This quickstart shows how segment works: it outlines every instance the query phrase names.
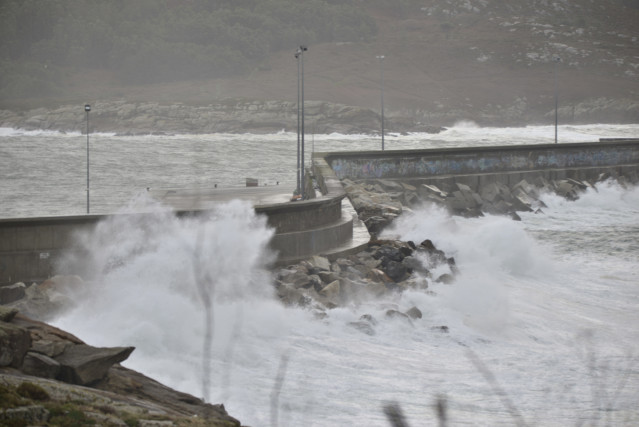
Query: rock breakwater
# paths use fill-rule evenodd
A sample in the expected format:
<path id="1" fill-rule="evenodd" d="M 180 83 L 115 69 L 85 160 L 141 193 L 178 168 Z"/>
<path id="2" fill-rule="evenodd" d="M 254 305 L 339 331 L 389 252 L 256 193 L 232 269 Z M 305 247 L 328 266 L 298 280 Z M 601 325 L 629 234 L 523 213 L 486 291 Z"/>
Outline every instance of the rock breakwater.
<path id="1" fill-rule="evenodd" d="M 371 234 L 376 236 L 404 211 L 413 209 L 423 204 L 434 203 L 447 209 L 450 214 L 467 217 L 481 216 L 485 214 L 504 215 L 520 221 L 519 212 L 530 212 L 543 213 L 543 194 L 553 193 L 570 200 L 576 200 L 582 192 L 589 188 L 596 189 L 597 183 L 610 179 L 615 180 L 625 186 L 639 183 L 639 176 L 635 171 L 626 175 L 613 175 L 609 173 L 602 173 L 596 179 L 580 180 L 570 178 L 556 179 L 547 179 L 541 174 L 530 180 L 522 179 L 513 185 L 508 185 L 507 180 L 496 180 L 473 189 L 468 185 L 453 178 L 439 181 L 437 184 L 426 180 L 404 180 L 376 179 L 355 181 L 343 178 L 342 183 L 353 206 Z"/>
<path id="2" fill-rule="evenodd" d="M 366 249 L 356 254 L 330 261 L 326 257 L 316 256 L 302 262 L 279 269 L 276 273 L 275 287 L 278 296 L 284 304 L 312 310 L 317 318 L 321 319 L 327 316 L 330 310 L 339 307 L 354 307 L 365 306 L 369 303 L 385 304 L 384 318 L 376 318 L 370 313 L 362 312 L 359 320 L 349 325 L 366 334 L 373 335 L 379 322 L 391 319 L 403 319 L 410 325 L 414 319 L 423 317 L 420 308 L 416 306 L 404 311 L 400 310 L 398 306 L 387 302 L 392 300 L 392 296 L 408 290 L 419 290 L 434 296 L 436 287 L 452 284 L 458 271 L 453 257 L 449 257 L 429 240 L 416 244 L 410 241 L 406 242 L 395 240 L 371 240 Z M 446 332 L 448 327 L 440 325 L 430 325 L 438 330 Z"/>

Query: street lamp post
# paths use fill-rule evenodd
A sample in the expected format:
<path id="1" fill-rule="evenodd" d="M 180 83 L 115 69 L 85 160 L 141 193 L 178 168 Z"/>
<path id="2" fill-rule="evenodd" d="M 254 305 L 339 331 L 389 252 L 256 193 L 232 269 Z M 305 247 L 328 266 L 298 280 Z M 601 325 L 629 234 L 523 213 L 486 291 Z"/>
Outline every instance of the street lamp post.
<path id="1" fill-rule="evenodd" d="M 89 159 L 89 112 L 91 111 L 91 107 L 89 104 L 85 104 L 86 120 L 87 128 L 86 132 L 87 136 L 86 144 L 87 162 L 87 186 L 86 190 L 87 196 L 87 204 L 86 202 L 87 210 L 88 215 L 90 211 L 90 197 L 89 164 L 90 166 Z"/>
<path id="2" fill-rule="evenodd" d="M 297 181 L 296 194 L 301 194 L 300 187 L 300 61 L 301 51 L 299 47 L 295 54 L 295 57 L 297 61 L 297 164 L 296 177 Z"/>
<path id="3" fill-rule="evenodd" d="M 383 152 L 384 149 L 384 111 L 384 89 L 383 85 L 384 81 L 383 76 L 383 68 L 382 63 L 385 57 L 383 55 L 379 55 L 375 57 L 379 60 L 380 68 L 380 77 L 381 99 L 381 139 L 382 143 L 381 148 Z"/>
<path id="4" fill-rule="evenodd" d="M 562 59 L 558 56 L 553 57 L 554 63 L 554 90 L 555 112 L 555 126 L 554 124 L 555 132 L 555 144 L 559 143 L 558 142 L 558 98 L 557 75 L 557 65 Z"/>
<path id="5" fill-rule="evenodd" d="M 300 45 L 296 51 L 295 56 L 298 61 L 298 168 L 299 178 L 298 189 L 302 199 L 305 199 L 304 154 L 305 132 L 304 126 L 305 122 L 304 111 L 304 68 L 303 53 L 309 49 L 304 45 Z M 301 121 L 300 118 L 300 110 L 301 112 Z"/>

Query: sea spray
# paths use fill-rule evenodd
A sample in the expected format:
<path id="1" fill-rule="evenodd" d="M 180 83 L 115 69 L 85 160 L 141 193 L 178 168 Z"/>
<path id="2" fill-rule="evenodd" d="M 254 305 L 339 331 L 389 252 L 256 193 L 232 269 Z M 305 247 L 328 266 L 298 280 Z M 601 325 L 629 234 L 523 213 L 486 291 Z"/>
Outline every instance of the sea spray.
<path id="1" fill-rule="evenodd" d="M 427 208 L 400 219 L 394 232 L 417 243 L 427 238 L 455 259 L 460 273 L 451 285 L 430 282 L 427 291 L 413 290 L 392 294 L 388 298 L 329 310 L 323 319 L 316 319 L 310 310 L 284 307 L 271 296 L 271 277 L 260 260 L 269 253 L 257 249 L 268 230 L 238 219 L 239 228 L 227 224 L 227 215 L 218 213 L 204 228 L 193 218 L 178 219 L 169 213 L 160 213 L 157 221 L 163 237 L 149 236 L 142 224 L 133 225 L 127 234 L 105 228 L 105 238 L 89 237 L 84 247 L 96 253 L 84 259 L 104 273 L 92 279 L 74 311 L 59 319 L 59 324 L 94 345 L 135 345 L 137 349 L 125 364 L 182 391 L 200 394 L 203 324 L 203 309 L 195 288 L 191 266 L 198 233 L 208 236 L 220 227 L 231 229 L 243 258 L 235 269 L 216 264 L 210 276 L 228 284 L 247 285 L 245 292 L 224 294 L 215 287 L 213 344 L 211 354 L 211 401 L 224 403 L 229 413 L 248 425 L 269 425 L 273 401 L 280 407 L 276 417 L 281 425 L 351 425 L 388 426 L 383 410 L 384 402 L 398 402 L 410 425 L 436 422 L 432 404 L 445 394 L 450 424 L 511 425 L 512 416 L 468 355 L 468 347 L 495 378 L 525 421 L 537 425 L 573 425 L 598 419 L 624 425 L 639 421 L 635 407 L 639 384 L 636 373 L 639 333 L 636 327 L 637 284 L 636 250 L 618 258 L 611 252 L 594 263 L 590 250 L 603 236 L 586 232 L 580 245 L 568 247 L 562 243 L 565 233 L 595 227 L 586 219 L 608 209 L 619 213 L 608 217 L 609 226 L 617 229 L 613 238 L 637 238 L 630 218 L 638 214 L 632 191 L 611 187 L 613 198 L 603 186 L 598 192 L 611 206 L 596 202 L 573 211 L 575 204 L 550 202 L 543 215 L 525 214 L 521 223 L 498 217 L 452 218 L 444 212 Z M 389 306 L 404 310 L 416 305 L 423 313 L 421 320 L 388 319 L 383 315 Z M 367 335 L 348 325 L 367 313 L 380 320 L 373 335 Z M 119 255 L 111 264 L 101 252 L 106 246 Z M 190 246 L 176 243 L 183 232 L 189 235 Z M 245 213 L 249 223 L 255 219 L 249 208 Z M 287 360 L 285 373 L 281 372 L 283 356 Z M 233 263 L 231 255 L 223 263 Z"/>
<path id="2" fill-rule="evenodd" d="M 136 346 L 141 357 L 148 357 L 155 353 L 176 354 L 191 361 L 197 357 L 192 352 L 195 343 L 204 341 L 202 372 L 195 375 L 203 380 L 202 396 L 208 397 L 210 372 L 209 367 L 216 304 L 265 298 L 273 299 L 267 267 L 275 258 L 267 247 L 273 231 L 267 228 L 265 218 L 256 216 L 250 204 L 238 201 L 222 204 L 212 211 L 195 216 L 178 217 L 171 211 L 142 195 L 118 214 L 99 222 L 93 231 L 77 234 L 75 249 L 67 253 L 58 264 L 58 271 L 72 271 L 83 276 L 87 282 L 87 287 L 75 295 L 75 309 L 58 320 L 59 324 L 81 333 L 86 340 L 96 345 L 114 345 L 125 340 Z M 218 318 L 223 328 L 231 328 L 230 317 Z"/>

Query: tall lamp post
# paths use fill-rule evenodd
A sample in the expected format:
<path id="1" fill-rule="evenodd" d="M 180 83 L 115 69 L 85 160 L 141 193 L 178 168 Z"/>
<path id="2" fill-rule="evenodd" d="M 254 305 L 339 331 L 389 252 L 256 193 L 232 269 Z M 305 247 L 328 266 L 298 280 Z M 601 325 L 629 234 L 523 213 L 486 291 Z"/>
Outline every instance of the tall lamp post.
<path id="1" fill-rule="evenodd" d="M 557 66 L 561 59 L 558 55 L 553 58 L 554 64 L 554 90 L 555 112 L 555 126 L 554 124 L 555 130 L 555 144 L 559 143 L 558 142 L 558 98 L 557 75 Z"/>
<path id="2" fill-rule="evenodd" d="M 301 194 L 300 187 L 300 123 L 300 61 L 301 51 L 298 47 L 298 49 L 295 53 L 295 57 L 297 61 L 297 164 L 296 177 L 297 181 L 296 194 Z"/>
<path id="3" fill-rule="evenodd" d="M 87 128 L 86 132 L 87 136 L 86 144 L 87 160 L 87 186 L 86 190 L 87 196 L 87 204 L 86 202 L 87 210 L 88 215 L 90 211 L 90 193 L 89 170 L 89 115 L 90 110 L 91 112 L 91 107 L 89 104 L 85 104 L 86 120 Z"/>
<path id="4" fill-rule="evenodd" d="M 385 56 L 381 55 L 375 56 L 379 60 L 380 68 L 380 77 L 381 99 L 381 142 L 382 142 L 381 146 L 382 152 L 384 149 L 384 111 L 384 89 L 383 85 L 384 81 L 383 76 L 383 68 L 382 63 L 385 57 Z"/>
<path id="5" fill-rule="evenodd" d="M 300 194 L 303 200 L 305 197 L 304 162 L 304 144 L 305 140 L 304 117 L 304 68 L 303 53 L 309 49 L 304 45 L 300 45 L 296 51 L 295 56 L 298 62 L 298 131 L 297 129 L 298 137 L 298 194 Z"/>

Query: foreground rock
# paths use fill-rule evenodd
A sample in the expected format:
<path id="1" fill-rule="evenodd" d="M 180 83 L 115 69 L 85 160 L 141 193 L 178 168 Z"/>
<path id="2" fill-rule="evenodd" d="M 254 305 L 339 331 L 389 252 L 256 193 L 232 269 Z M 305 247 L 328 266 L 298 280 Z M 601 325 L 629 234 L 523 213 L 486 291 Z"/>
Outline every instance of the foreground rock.
<path id="1" fill-rule="evenodd" d="M 144 425 L 143 421 L 148 420 L 147 425 L 183 425 L 240 426 L 239 422 L 227 414 L 223 406 L 207 404 L 193 396 L 173 390 L 141 374 L 118 365 L 132 353 L 134 347 L 98 348 L 90 346 L 74 336 L 54 327 L 19 314 L 17 309 L 0 305 L 0 393 L 3 397 L 0 407 L 0 424 L 10 419 L 17 425 L 44 425 L 56 417 L 56 411 L 77 412 L 77 416 L 91 424 L 110 425 Z M 38 396 L 32 396 L 20 387 L 37 391 Z"/>

